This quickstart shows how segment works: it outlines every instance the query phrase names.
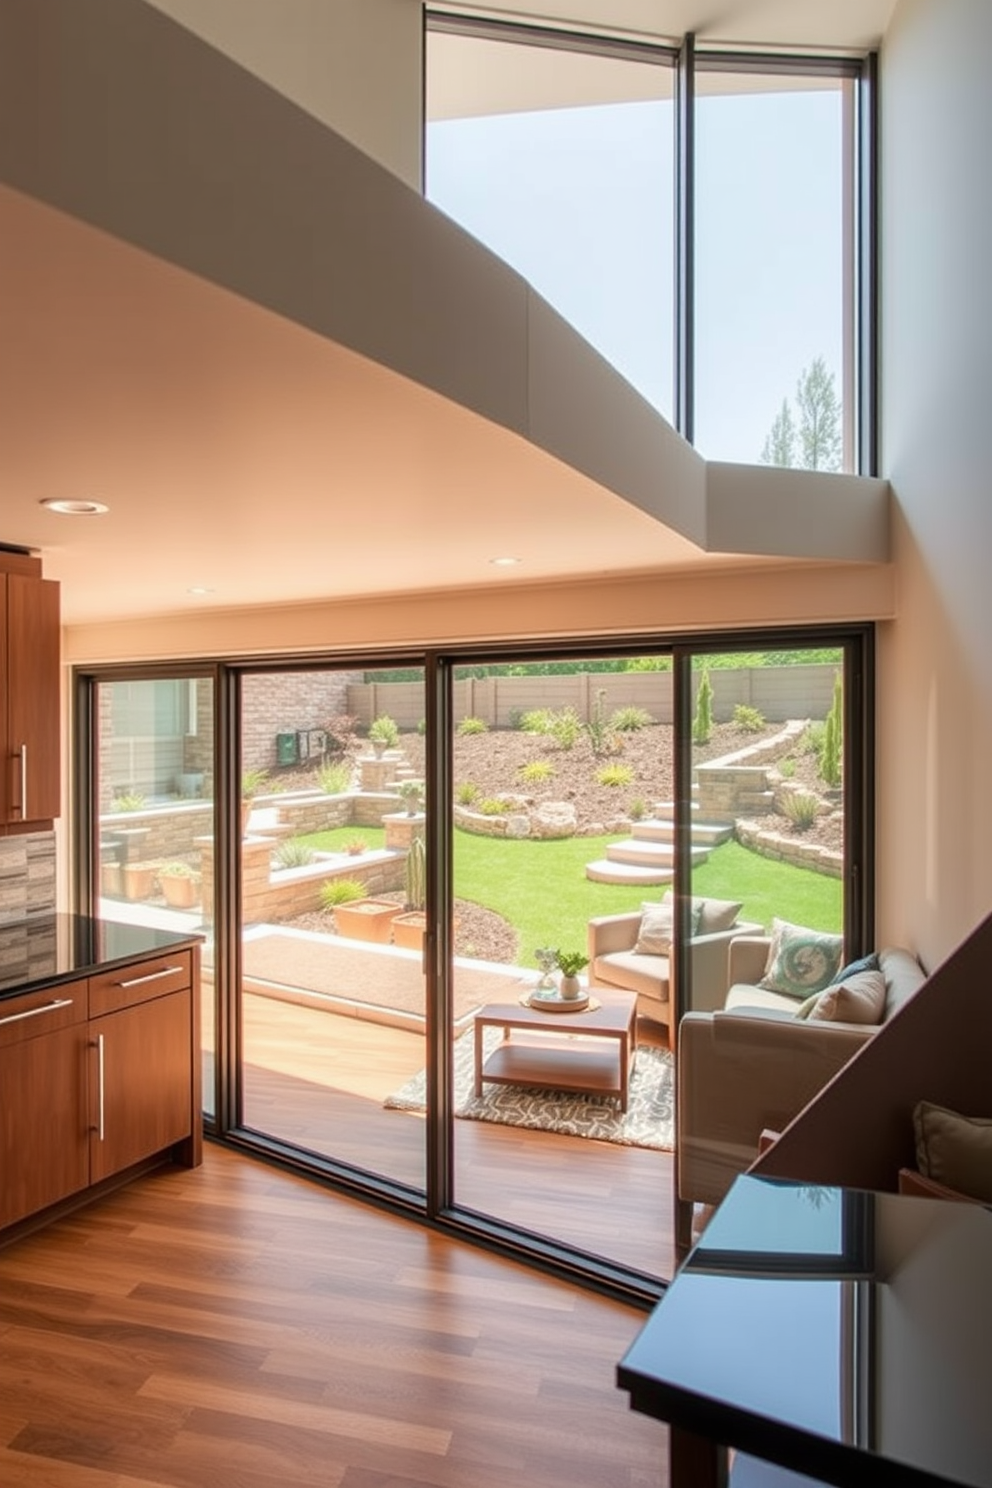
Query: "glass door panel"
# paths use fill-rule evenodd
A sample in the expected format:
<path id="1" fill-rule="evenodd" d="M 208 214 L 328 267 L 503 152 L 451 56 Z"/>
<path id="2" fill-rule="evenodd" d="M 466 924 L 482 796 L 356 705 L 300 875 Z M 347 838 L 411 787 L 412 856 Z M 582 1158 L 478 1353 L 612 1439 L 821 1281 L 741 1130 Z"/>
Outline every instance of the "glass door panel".
<path id="1" fill-rule="evenodd" d="M 241 996 L 242 1125 L 280 1141 L 422 1191 L 425 1183 L 425 981 L 413 910 L 422 909 L 423 845 L 426 821 L 423 675 L 419 669 L 402 675 L 328 669 L 253 673 L 242 678 Z"/>
<path id="2" fill-rule="evenodd" d="M 667 658 L 615 658 L 456 668 L 453 703 L 453 871 L 455 927 L 453 972 L 454 1184 L 457 1205 L 654 1276 L 670 1274 L 672 1068 L 668 1045 L 668 958 L 662 953 L 633 958 L 644 901 L 657 901 L 672 877 L 672 675 Z M 562 996 L 566 952 L 592 960 L 580 969 L 575 1013 Z"/>
<path id="3" fill-rule="evenodd" d="M 99 681 L 95 688 L 97 800 L 99 840 L 98 913 L 105 918 L 197 933 L 203 936 L 202 1027 L 203 1091 L 205 1115 L 214 1115 L 213 870 L 215 844 L 213 788 L 214 754 L 214 684 L 206 676 Z"/>
<path id="4" fill-rule="evenodd" d="M 692 673 L 691 885 L 696 908 L 705 900 L 695 932 L 704 943 L 691 950 L 685 1010 L 722 1007 L 734 972 L 725 945 L 707 941 L 714 932 L 731 936 L 730 906 L 740 906 L 733 932 L 771 936 L 777 920 L 838 940 L 844 932 L 843 652 L 837 650 L 695 656 Z"/>

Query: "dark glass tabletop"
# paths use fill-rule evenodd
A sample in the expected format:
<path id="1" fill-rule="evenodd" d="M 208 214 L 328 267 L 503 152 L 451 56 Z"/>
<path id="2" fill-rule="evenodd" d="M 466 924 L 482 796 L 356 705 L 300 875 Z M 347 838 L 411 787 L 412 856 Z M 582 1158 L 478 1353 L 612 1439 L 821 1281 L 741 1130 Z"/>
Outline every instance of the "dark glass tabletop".
<path id="1" fill-rule="evenodd" d="M 992 1212 L 982 1206 L 744 1177 L 737 1181 L 618 1368 L 618 1379 L 635 1407 L 698 1434 L 835 1483 L 944 1483 L 979 1488 L 992 1484 Z"/>

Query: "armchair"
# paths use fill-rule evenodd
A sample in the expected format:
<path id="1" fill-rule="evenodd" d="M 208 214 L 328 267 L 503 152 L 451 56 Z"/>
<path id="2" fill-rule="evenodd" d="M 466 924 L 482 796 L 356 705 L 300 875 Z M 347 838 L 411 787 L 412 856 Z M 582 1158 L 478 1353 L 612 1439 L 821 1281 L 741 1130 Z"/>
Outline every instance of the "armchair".
<path id="1" fill-rule="evenodd" d="M 667 1026 L 670 1049 L 675 1049 L 675 1032 L 672 1010 L 673 962 L 668 954 L 649 954 L 636 950 L 643 912 L 633 912 L 593 918 L 588 923 L 589 986 L 617 987 L 637 993 L 637 1013 Z M 693 906 L 699 908 L 698 931 L 689 942 L 693 1008 L 712 1009 L 723 1005 L 728 985 L 728 947 L 735 936 L 755 934 L 762 926 L 737 920 L 740 904 L 723 900 L 696 900 Z"/>

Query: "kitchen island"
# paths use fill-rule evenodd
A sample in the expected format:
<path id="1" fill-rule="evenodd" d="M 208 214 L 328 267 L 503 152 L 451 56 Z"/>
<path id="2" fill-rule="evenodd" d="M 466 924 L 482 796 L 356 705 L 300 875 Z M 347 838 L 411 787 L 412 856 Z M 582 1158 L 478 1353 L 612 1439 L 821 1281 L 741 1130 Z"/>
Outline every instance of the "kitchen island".
<path id="1" fill-rule="evenodd" d="M 163 1162 L 194 1166 L 202 1160 L 199 1006 L 201 936 L 72 914 L 52 914 L 0 922 L 0 1244 Z"/>

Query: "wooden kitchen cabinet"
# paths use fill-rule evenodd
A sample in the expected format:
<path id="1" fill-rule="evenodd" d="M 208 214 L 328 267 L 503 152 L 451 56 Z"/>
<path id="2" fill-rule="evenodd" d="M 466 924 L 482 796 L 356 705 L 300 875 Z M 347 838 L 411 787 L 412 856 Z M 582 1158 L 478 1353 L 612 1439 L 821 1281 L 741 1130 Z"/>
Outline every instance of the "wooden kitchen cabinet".
<path id="1" fill-rule="evenodd" d="M 19 1232 L 20 1221 L 36 1224 L 47 1209 L 56 1214 L 124 1175 L 170 1160 L 192 1167 L 202 1161 L 202 1133 L 199 1012 L 199 944 L 186 941 L 179 946 L 121 964 L 94 964 L 90 976 L 38 985 L 22 993 L 0 996 L 0 1231 L 2 1240 Z M 62 955 L 79 968 L 89 960 L 87 922 L 80 933 L 77 917 L 66 916 L 63 932 L 54 938 Z M 136 926 L 99 927 L 116 938 L 164 937 Z"/>
<path id="2" fill-rule="evenodd" d="M 90 1179 L 95 1183 L 189 1137 L 193 1116 L 191 1104 L 191 1070 L 200 1053 L 192 1044 L 193 1019 L 190 952 L 183 952 L 90 979 L 91 1090 Z"/>
<path id="3" fill-rule="evenodd" d="M 38 559 L 0 551 L 0 742 L 3 748 L 4 767 L 0 781 L 0 829 L 7 833 L 47 827 L 60 815 L 60 616 L 59 584 L 42 578 Z"/>
<path id="4" fill-rule="evenodd" d="M 0 1227 L 7 1226 L 85 1189 L 90 1181 L 87 1081 L 89 1032 L 87 1022 L 87 985 L 85 981 L 0 1001 Z"/>

